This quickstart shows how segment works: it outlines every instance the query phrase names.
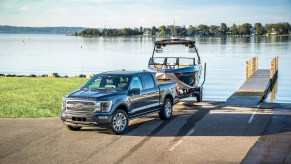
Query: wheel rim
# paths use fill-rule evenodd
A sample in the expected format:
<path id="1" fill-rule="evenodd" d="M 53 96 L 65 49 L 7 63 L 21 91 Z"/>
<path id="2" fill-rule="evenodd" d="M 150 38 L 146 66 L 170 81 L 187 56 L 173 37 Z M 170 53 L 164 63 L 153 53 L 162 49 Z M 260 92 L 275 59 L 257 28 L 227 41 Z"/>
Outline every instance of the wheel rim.
<path id="1" fill-rule="evenodd" d="M 126 126 L 126 120 L 127 120 L 126 116 L 122 113 L 117 113 L 113 118 L 113 126 L 114 130 L 119 132 L 124 130 Z"/>
<path id="2" fill-rule="evenodd" d="M 168 119 L 171 115 L 172 111 L 172 107 L 171 102 L 167 101 L 165 105 L 165 114 Z"/>

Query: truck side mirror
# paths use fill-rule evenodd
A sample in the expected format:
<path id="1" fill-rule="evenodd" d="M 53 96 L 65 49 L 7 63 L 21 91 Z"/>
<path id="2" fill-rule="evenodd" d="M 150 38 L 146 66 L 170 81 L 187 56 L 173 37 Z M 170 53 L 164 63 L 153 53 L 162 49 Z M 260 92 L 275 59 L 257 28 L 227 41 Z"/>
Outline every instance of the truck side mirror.
<path id="1" fill-rule="evenodd" d="M 130 94 L 137 95 L 139 95 L 141 92 L 140 88 L 133 88 L 130 90 Z"/>

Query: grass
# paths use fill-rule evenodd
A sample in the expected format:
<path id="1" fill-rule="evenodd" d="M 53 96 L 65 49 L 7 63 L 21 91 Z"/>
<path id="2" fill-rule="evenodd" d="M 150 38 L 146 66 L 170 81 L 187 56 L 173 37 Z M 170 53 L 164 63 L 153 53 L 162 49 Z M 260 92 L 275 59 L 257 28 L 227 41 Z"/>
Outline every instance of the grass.
<path id="1" fill-rule="evenodd" d="M 39 78 L 21 77 L 0 77 L 0 118 L 24 118 L 47 117 L 52 117 L 59 116 L 61 110 L 62 102 L 62 97 L 75 90 L 76 90 L 88 80 L 87 78 L 45 78 L 37 77 Z"/>

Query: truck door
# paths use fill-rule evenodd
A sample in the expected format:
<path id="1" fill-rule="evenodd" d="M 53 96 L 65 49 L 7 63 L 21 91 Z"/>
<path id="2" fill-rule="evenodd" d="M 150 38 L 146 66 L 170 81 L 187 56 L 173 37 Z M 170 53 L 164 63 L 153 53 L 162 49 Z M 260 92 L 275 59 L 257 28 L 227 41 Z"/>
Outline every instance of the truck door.
<path id="1" fill-rule="evenodd" d="M 160 104 L 159 105 L 159 100 L 160 96 L 159 89 L 156 85 L 154 81 L 153 76 L 152 76 L 148 74 L 147 75 L 143 75 L 141 76 L 143 84 L 143 87 L 142 94 L 144 97 L 144 101 L 146 102 L 147 106 L 147 110 L 151 110 L 158 109 Z"/>
<path id="2" fill-rule="evenodd" d="M 146 103 L 144 100 L 144 97 L 142 93 L 143 87 L 141 79 L 139 76 L 136 76 L 132 77 L 129 87 L 129 91 L 131 91 L 133 89 L 140 89 L 141 92 L 138 94 L 134 93 L 130 93 L 129 97 L 130 107 L 130 115 L 135 115 L 141 113 L 142 113 L 142 111 L 147 104 Z"/>

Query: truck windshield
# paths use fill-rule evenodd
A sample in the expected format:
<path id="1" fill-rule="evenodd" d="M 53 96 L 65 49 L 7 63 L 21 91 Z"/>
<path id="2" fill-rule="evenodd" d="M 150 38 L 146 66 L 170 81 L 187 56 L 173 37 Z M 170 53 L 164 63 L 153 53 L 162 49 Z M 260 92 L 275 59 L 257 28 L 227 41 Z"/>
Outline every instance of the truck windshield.
<path id="1" fill-rule="evenodd" d="M 99 75 L 95 76 L 87 82 L 83 88 L 83 89 L 96 90 L 116 91 L 122 91 L 127 89 L 129 81 L 129 77 L 125 76 L 112 76 L 102 75 L 98 76 Z"/>

